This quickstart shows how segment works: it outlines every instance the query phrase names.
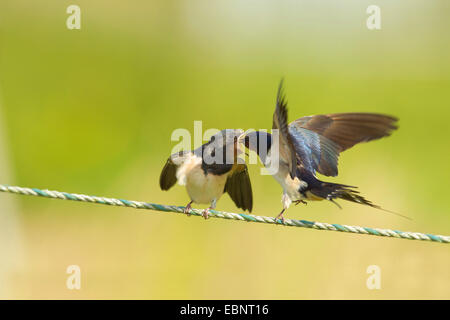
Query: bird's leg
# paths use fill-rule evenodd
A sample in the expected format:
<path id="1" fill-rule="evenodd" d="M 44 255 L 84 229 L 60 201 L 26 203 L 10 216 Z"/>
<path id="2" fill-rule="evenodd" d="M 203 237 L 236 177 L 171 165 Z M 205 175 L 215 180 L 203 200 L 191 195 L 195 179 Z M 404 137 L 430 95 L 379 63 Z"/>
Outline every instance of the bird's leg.
<path id="1" fill-rule="evenodd" d="M 186 206 L 184 209 L 184 213 L 188 215 L 186 216 L 190 216 L 191 214 L 190 212 L 192 208 L 191 205 L 193 202 L 194 201 L 190 201 Z"/>
<path id="2" fill-rule="evenodd" d="M 281 221 L 284 225 L 285 220 L 283 214 L 284 213 L 286 209 L 283 209 L 277 216 L 275 219 L 276 222 L 278 219 L 281 219 Z"/>
<path id="3" fill-rule="evenodd" d="M 204 210 L 203 209 L 202 216 L 206 219 L 208 219 L 210 215 L 209 210 L 211 210 L 215 209 L 217 200 L 215 198 L 211 203 L 210 207 Z"/>
<path id="4" fill-rule="evenodd" d="M 301 203 L 305 204 L 306 206 L 307 204 L 307 202 L 303 200 L 296 200 L 298 201 L 294 201 L 295 205 L 297 205 Z"/>
<path id="5" fill-rule="evenodd" d="M 279 219 L 281 219 L 281 221 L 284 225 L 285 220 L 283 215 L 284 213 L 289 207 L 292 202 L 292 201 L 288 194 L 287 193 L 283 193 L 282 199 L 283 209 L 277 216 L 275 219 L 276 222 Z"/>

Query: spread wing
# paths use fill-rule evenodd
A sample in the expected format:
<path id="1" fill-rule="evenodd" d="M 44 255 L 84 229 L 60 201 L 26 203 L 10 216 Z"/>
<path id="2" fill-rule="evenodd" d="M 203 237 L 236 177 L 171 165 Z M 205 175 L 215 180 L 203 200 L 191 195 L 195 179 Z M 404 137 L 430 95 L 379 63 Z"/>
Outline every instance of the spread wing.
<path id="1" fill-rule="evenodd" d="M 181 151 L 170 156 L 167 160 L 160 175 L 160 179 L 159 181 L 161 190 L 169 190 L 177 181 L 177 177 L 176 175 L 178 167 L 181 165 L 186 157 L 192 151 Z"/>
<path id="2" fill-rule="evenodd" d="M 339 173 L 337 167 L 339 153 L 347 149 L 360 142 L 366 142 L 388 136 L 397 128 L 395 124 L 397 119 L 387 115 L 368 113 L 336 113 L 338 114 L 320 115 L 303 117 L 292 122 L 289 126 L 289 131 L 294 138 L 296 149 L 306 150 L 306 153 L 310 155 L 311 163 L 313 169 L 322 174 L 329 176 L 335 176 Z"/>
<path id="3" fill-rule="evenodd" d="M 289 126 L 293 126 L 310 130 L 335 142 L 339 147 L 339 153 L 361 142 L 366 142 L 388 136 L 397 128 L 396 123 L 398 119 L 387 115 L 371 113 L 337 113 L 335 114 L 319 115 L 303 117 L 292 122 Z"/>
<path id="4" fill-rule="evenodd" d="M 281 81 L 279 87 L 277 96 L 276 107 L 273 117 L 273 122 L 272 129 L 277 129 L 279 133 L 279 154 L 280 160 L 282 160 L 288 164 L 291 177 L 294 179 L 297 165 L 297 158 L 293 142 L 289 133 L 287 118 L 287 103 L 284 96 L 282 91 L 283 81 Z"/>
<path id="5" fill-rule="evenodd" d="M 314 173 L 317 171 L 328 176 L 336 176 L 338 172 L 337 167 L 339 154 L 338 147 L 335 143 L 327 138 L 307 129 L 290 125 L 289 128 L 289 133 L 294 144 L 295 150 L 299 158 L 299 163 L 307 170 Z"/>
<path id="6" fill-rule="evenodd" d="M 234 169 L 232 173 L 228 176 L 224 190 L 224 192 L 227 192 L 238 208 L 245 210 L 252 211 L 253 202 L 252 195 L 252 189 L 247 167 L 245 164 L 237 164 Z"/>
<path id="7" fill-rule="evenodd" d="M 276 108 L 273 118 L 273 129 L 279 129 L 279 153 L 280 159 L 288 164 L 291 178 L 296 176 L 297 165 L 301 165 L 307 170 L 311 172 L 326 172 L 330 175 L 337 175 L 337 160 L 338 156 L 337 145 L 332 141 L 312 131 L 293 125 L 287 125 L 287 105 L 282 90 L 282 81 L 278 91 Z"/>

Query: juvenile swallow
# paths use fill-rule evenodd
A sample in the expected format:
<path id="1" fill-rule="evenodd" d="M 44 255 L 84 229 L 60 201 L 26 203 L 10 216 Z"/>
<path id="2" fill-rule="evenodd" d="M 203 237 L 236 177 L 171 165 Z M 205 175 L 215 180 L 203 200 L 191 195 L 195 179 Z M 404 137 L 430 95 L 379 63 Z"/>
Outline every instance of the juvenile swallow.
<path id="1" fill-rule="evenodd" d="M 251 183 L 248 173 L 247 167 L 243 161 L 239 161 L 238 155 L 242 153 L 241 146 L 242 137 L 244 132 L 240 130 L 225 129 L 212 136 L 209 142 L 194 150 L 190 151 L 183 151 L 171 155 L 167 161 L 160 175 L 160 188 L 163 190 L 169 190 L 177 181 L 180 185 L 184 185 L 191 200 L 186 206 L 184 212 L 189 215 L 192 203 L 205 204 L 210 204 L 209 208 L 203 211 L 202 215 L 206 220 L 209 215 L 209 210 L 215 209 L 217 202 L 223 193 L 227 192 L 238 208 L 251 212 L 253 204 Z"/>
<path id="2" fill-rule="evenodd" d="M 397 118 L 387 115 L 371 113 L 340 113 L 308 116 L 300 118 L 288 124 L 288 118 L 287 103 L 282 91 L 282 81 L 278 90 L 272 128 L 279 130 L 279 155 L 278 160 L 272 160 L 272 153 L 276 151 L 271 149 L 273 137 L 270 133 L 259 131 L 249 132 L 243 139 L 247 148 L 256 152 L 264 165 L 269 169 L 272 165 L 271 161 L 278 161 L 278 170 L 273 176 L 282 187 L 283 191 L 282 201 L 283 209 L 277 217 L 284 221 L 283 213 L 287 210 L 292 202 L 297 204 L 312 200 L 328 200 L 340 207 L 334 200 L 341 199 L 365 205 L 386 211 L 363 197 L 356 191 L 354 186 L 340 184 L 321 181 L 316 176 L 317 172 L 326 176 L 338 176 L 338 158 L 340 153 L 361 142 L 366 142 L 388 136 L 397 128 L 396 124 Z M 261 149 L 261 145 L 268 146 Z"/>

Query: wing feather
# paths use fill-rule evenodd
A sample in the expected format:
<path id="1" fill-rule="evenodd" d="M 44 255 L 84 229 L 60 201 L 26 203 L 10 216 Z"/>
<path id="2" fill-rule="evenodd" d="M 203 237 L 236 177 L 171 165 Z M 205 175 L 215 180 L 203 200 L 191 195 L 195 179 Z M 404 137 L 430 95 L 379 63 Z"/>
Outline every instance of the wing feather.
<path id="1" fill-rule="evenodd" d="M 322 174 L 329 176 L 336 176 L 338 173 L 338 161 L 339 153 L 346 150 L 358 143 L 371 141 L 377 139 L 388 136 L 397 128 L 396 123 L 397 119 L 391 116 L 381 114 L 367 113 L 335 113 L 337 114 L 319 115 L 303 117 L 296 120 L 289 124 L 289 131 L 296 140 L 303 139 L 304 143 L 303 150 L 309 151 L 312 161 L 311 165 L 314 170 Z M 321 144 L 316 144 L 318 139 Z M 294 143 L 295 147 L 300 144 Z M 316 161 L 319 156 L 320 161 Z"/>
<path id="2" fill-rule="evenodd" d="M 277 95 L 276 108 L 273 117 L 273 122 L 272 129 L 279 130 L 279 155 L 282 160 L 288 164 L 291 178 L 295 178 L 297 163 L 297 158 L 294 144 L 289 133 L 289 128 L 287 120 L 287 116 L 288 112 L 287 107 L 287 102 L 283 93 L 283 81 L 281 81 L 279 87 Z"/>
<path id="3" fill-rule="evenodd" d="M 228 193 L 238 208 L 245 210 L 252 211 L 253 203 L 251 182 L 248 174 L 248 170 L 246 164 L 237 164 L 234 169 L 232 173 L 228 176 L 224 191 Z"/>
<path id="4" fill-rule="evenodd" d="M 177 171 L 179 167 L 184 161 L 189 154 L 193 152 L 190 151 L 182 151 L 171 155 L 167 160 L 161 172 L 159 181 L 160 187 L 163 191 L 169 190 L 172 186 L 176 184 L 177 180 Z"/>
<path id="5" fill-rule="evenodd" d="M 177 181 L 176 173 L 177 169 L 177 166 L 173 163 L 171 159 L 169 158 L 166 162 L 160 175 L 159 183 L 162 190 L 169 190 Z"/>
<path id="6" fill-rule="evenodd" d="M 339 152 L 346 150 L 358 143 L 372 141 L 384 137 L 389 136 L 393 131 L 397 129 L 396 123 L 398 119 L 388 115 L 372 113 L 334 113 L 336 114 L 319 115 L 303 117 L 294 121 L 289 125 L 310 130 L 322 136 L 327 138 L 336 143 L 339 147 Z"/>

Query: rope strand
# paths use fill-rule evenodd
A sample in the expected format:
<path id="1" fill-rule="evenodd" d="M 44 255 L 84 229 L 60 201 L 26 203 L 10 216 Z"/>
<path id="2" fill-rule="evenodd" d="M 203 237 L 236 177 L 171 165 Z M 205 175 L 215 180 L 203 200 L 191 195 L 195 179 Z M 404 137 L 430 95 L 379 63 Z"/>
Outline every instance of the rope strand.
<path id="1" fill-rule="evenodd" d="M 260 216 L 249 214 L 243 214 L 224 212 L 222 211 L 210 210 L 210 217 L 244 221 L 284 225 L 287 226 L 300 227 L 321 230 L 335 231 L 359 234 L 371 235 L 396 238 L 414 240 L 419 240 L 443 243 L 450 243 L 450 236 L 428 234 L 416 232 L 406 232 L 387 229 L 373 228 L 316 222 L 303 220 L 287 219 L 283 222 L 272 217 Z M 92 196 L 63 192 L 13 186 L 0 185 L 0 192 L 43 197 L 56 199 L 87 202 L 108 205 L 167 212 L 184 213 L 184 206 L 173 206 L 111 198 Z M 202 210 L 196 209 L 192 209 L 191 214 L 197 216 L 202 216 Z"/>

